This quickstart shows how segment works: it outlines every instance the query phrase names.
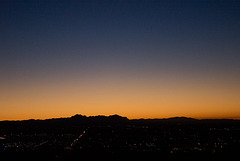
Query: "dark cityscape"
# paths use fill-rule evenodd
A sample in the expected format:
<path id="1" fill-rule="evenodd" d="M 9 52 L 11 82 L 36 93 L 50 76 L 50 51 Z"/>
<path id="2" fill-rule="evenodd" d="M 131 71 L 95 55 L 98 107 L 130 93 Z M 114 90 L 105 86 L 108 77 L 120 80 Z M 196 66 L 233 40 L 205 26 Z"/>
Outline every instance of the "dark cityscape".
<path id="1" fill-rule="evenodd" d="M 95 159 L 110 160 L 142 159 L 171 160 L 235 160 L 240 151 L 240 120 L 199 120 L 190 118 L 180 117 L 165 119 L 139 119 L 131 120 L 117 115 L 107 116 L 92 116 L 88 117 L 80 115 L 76 115 L 70 118 L 65 118 L 42 120 L 6 121 L 0 121 L 0 155 L 8 159 L 33 160 L 73 160 L 78 159 L 91 160 Z"/>

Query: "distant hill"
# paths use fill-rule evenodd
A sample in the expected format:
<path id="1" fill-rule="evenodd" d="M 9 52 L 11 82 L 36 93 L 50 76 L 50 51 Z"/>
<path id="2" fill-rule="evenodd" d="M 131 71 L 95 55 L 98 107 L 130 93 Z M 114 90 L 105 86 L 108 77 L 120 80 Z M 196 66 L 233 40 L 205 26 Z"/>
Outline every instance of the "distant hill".
<path id="1" fill-rule="evenodd" d="M 171 117 L 171 118 L 155 119 L 138 119 L 130 120 L 133 122 L 137 124 L 193 124 L 201 122 L 202 121 L 197 119 L 185 117 Z"/>
<path id="2" fill-rule="evenodd" d="M 34 119 L 18 121 L 0 121 L 0 128 L 7 127 L 22 127 L 22 126 L 35 128 L 44 127 L 42 128 L 49 127 L 69 127 L 79 126 L 98 125 L 103 125 L 107 124 L 112 125 L 118 125 L 125 124 L 129 122 L 129 120 L 127 117 L 123 117 L 118 115 L 102 116 L 103 115 L 95 116 L 90 116 L 88 117 L 84 115 L 80 115 L 78 114 L 68 118 L 56 118 L 41 120 L 34 120 Z"/>
<path id="3" fill-rule="evenodd" d="M 88 116 L 82 115 L 76 114 L 78 115 L 75 115 L 70 118 L 69 119 L 70 122 L 80 122 L 88 124 L 113 124 L 126 123 L 130 120 L 126 117 L 124 117 L 117 115 L 103 116 L 105 115 L 92 116 L 86 117 Z"/>
<path id="4" fill-rule="evenodd" d="M 205 119 L 201 120 L 192 118 L 184 117 L 176 117 L 160 119 L 134 119 L 130 120 L 126 117 L 121 116 L 117 115 L 103 116 L 105 115 L 92 116 L 88 116 L 77 114 L 76 115 L 66 118 L 55 118 L 43 120 L 34 120 L 34 119 L 18 121 L 0 121 L 0 128 L 3 127 L 17 127 L 21 126 L 34 127 L 50 127 L 54 126 L 56 127 L 77 126 L 99 125 L 116 125 L 137 124 L 235 124 L 235 123 L 239 124 L 240 120 L 224 119 Z"/>

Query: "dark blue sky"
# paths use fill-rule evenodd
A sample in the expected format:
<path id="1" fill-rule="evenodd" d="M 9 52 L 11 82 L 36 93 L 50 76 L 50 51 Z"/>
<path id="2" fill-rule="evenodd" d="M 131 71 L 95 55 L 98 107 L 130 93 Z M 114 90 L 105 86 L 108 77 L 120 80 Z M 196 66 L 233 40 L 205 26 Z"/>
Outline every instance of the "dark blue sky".
<path id="1" fill-rule="evenodd" d="M 72 64 L 83 64 L 88 66 L 89 61 L 102 64 L 111 63 L 108 61 L 116 61 L 116 63 L 137 64 L 154 65 L 163 63 L 170 67 L 176 65 L 193 64 L 201 66 L 209 65 L 218 68 L 224 65 L 227 66 L 237 64 L 239 60 L 240 26 L 240 1 L 176 1 L 65 1 L 1 1 L 0 9 L 1 53 L 1 64 L 7 67 L 30 67 L 33 69 L 41 65 L 47 66 L 50 65 L 62 66 Z"/>
<path id="2" fill-rule="evenodd" d="M 173 80 L 182 79 L 194 79 L 200 77 L 217 80 L 228 78 L 227 83 L 240 81 L 240 1 L 234 0 L 191 0 L 155 1 L 139 0 L 123 1 L 97 0 L 75 1 L 71 0 L 61 1 L 2 0 L 0 6 L 0 87 L 16 86 L 38 80 L 41 85 L 41 80 L 70 79 L 78 79 L 82 77 L 89 79 L 108 76 L 120 74 L 118 78 L 131 76 L 138 78 L 149 77 L 153 79 L 158 79 L 162 77 L 168 77 Z"/>

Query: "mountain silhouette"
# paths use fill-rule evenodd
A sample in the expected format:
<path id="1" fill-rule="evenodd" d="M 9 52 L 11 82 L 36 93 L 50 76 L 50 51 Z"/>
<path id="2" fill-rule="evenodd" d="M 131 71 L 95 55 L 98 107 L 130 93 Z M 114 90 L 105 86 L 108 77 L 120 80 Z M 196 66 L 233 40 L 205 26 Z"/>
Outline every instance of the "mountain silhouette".
<path id="1" fill-rule="evenodd" d="M 175 117 L 160 119 L 129 119 L 126 117 L 121 116 L 116 114 L 107 116 L 102 115 L 92 116 L 87 116 L 79 114 L 74 115 L 74 116 L 66 118 L 56 118 L 41 120 L 34 120 L 34 119 L 18 121 L 0 121 L 0 128 L 7 127 L 16 127 L 23 126 L 36 128 L 34 127 L 53 127 L 51 126 L 57 127 L 78 126 L 99 125 L 117 125 L 138 124 L 231 124 L 240 123 L 240 120 L 226 119 L 202 119 L 202 120 L 186 117 Z"/>

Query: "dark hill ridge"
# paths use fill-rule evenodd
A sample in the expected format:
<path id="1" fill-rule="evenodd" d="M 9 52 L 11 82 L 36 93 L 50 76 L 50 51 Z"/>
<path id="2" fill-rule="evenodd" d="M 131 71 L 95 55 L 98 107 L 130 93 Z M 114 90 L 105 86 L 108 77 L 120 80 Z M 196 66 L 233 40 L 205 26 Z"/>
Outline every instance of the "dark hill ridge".
<path id="1" fill-rule="evenodd" d="M 71 121 L 75 122 L 79 122 L 89 124 L 116 124 L 123 123 L 123 124 L 128 122 L 130 120 L 126 117 L 124 117 L 117 115 L 103 116 L 105 115 L 92 116 L 86 117 L 88 116 L 82 115 L 76 114 L 78 115 L 75 115 L 70 118 L 68 118 L 71 123 Z"/>
<path id="2" fill-rule="evenodd" d="M 81 125 L 92 125 L 97 124 L 95 125 L 104 124 L 108 124 L 112 125 L 119 124 L 130 124 L 134 123 L 141 124 L 152 124 L 150 123 L 159 124 L 196 124 L 201 123 L 205 124 L 209 123 L 214 124 L 219 124 L 217 123 L 223 124 L 240 123 L 240 120 L 226 119 L 203 119 L 201 120 L 192 118 L 184 117 L 176 117 L 160 119 L 133 119 L 131 120 L 126 117 L 121 116 L 114 114 L 116 115 L 103 116 L 105 115 L 91 116 L 87 116 L 78 114 L 74 115 L 74 116 L 66 118 L 56 118 L 41 120 L 34 120 L 34 119 L 18 121 L 0 121 L 0 127 L 3 126 L 12 126 L 17 125 L 15 126 L 24 125 L 32 125 L 36 126 L 41 125 L 41 126 L 47 124 L 47 126 L 51 126 L 52 125 L 56 126 Z"/>
<path id="3" fill-rule="evenodd" d="M 91 119 L 95 120 L 93 119 L 102 120 L 100 119 L 105 120 L 109 120 L 107 119 L 112 120 L 128 120 L 128 119 L 127 117 L 123 117 L 116 114 L 115 115 L 103 116 L 105 115 L 90 116 L 88 117 L 84 115 L 77 114 L 69 118 L 72 119 Z"/>
<path id="4" fill-rule="evenodd" d="M 49 133 L 62 131 L 72 133 L 77 130 L 91 126 L 103 126 L 110 125 L 119 126 L 123 126 L 128 125 L 129 121 L 126 117 L 122 117 L 117 115 L 103 116 L 89 116 L 89 117 L 82 115 L 74 115 L 74 116 L 67 118 L 55 118 L 43 120 L 34 120 L 34 119 L 18 121 L 0 121 L 0 134 L 3 133 L 42 133 L 43 131 Z"/>
<path id="5" fill-rule="evenodd" d="M 128 128 L 135 127 L 164 127 L 183 126 L 192 127 L 196 126 L 207 127 L 240 127 L 240 120 L 234 120 L 228 119 L 220 120 L 222 119 L 216 120 L 217 119 L 200 120 L 192 118 L 182 117 L 177 117 L 161 119 L 131 119 L 131 120 L 126 117 L 123 117 L 118 115 L 102 116 L 104 115 L 92 116 L 88 116 L 78 114 L 71 117 L 65 118 L 55 118 L 43 120 L 34 120 L 34 119 L 19 121 L 0 121 L 0 134 L 23 133 L 27 134 L 42 133 L 59 133 L 57 132 L 66 133 L 76 133 L 80 129 L 85 129 L 91 127 L 108 127 L 110 126 L 119 128 L 130 127 Z"/>
<path id="6" fill-rule="evenodd" d="M 159 119 L 155 119 L 157 120 L 165 122 L 181 122 L 179 123 L 188 122 L 196 122 L 200 120 L 192 118 L 184 117 L 170 117 L 172 118 Z"/>
<path id="7" fill-rule="evenodd" d="M 118 115 L 114 115 L 106 116 L 101 115 L 95 116 L 90 116 L 80 115 L 78 114 L 68 118 L 56 118 L 41 120 L 34 120 L 34 119 L 18 121 L 0 121 L 0 128 L 3 127 L 17 127 L 21 126 L 34 127 L 53 127 L 51 126 L 58 127 L 65 127 L 72 126 L 70 127 L 77 126 L 83 126 L 94 125 L 107 124 L 112 125 L 125 124 L 129 122 L 129 120 L 127 117 L 123 117 Z"/>

